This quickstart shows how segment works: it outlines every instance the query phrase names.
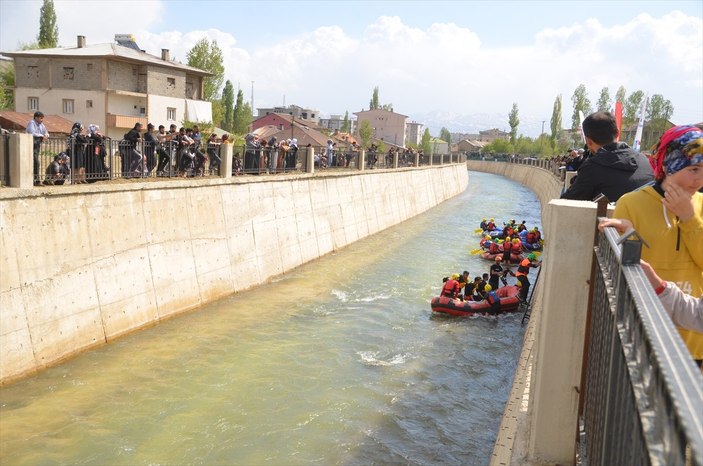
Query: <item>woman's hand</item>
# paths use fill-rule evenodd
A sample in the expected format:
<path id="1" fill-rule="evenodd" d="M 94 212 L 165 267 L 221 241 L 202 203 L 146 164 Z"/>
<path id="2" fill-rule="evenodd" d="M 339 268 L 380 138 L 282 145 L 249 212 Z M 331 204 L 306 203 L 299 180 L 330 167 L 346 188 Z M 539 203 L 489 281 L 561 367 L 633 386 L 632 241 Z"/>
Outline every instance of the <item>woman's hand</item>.
<path id="1" fill-rule="evenodd" d="M 694 216 L 694 210 L 692 198 L 686 191 L 675 183 L 669 183 L 666 188 L 665 195 L 662 202 L 666 209 L 677 215 L 680 221 L 685 222 Z"/>
<path id="2" fill-rule="evenodd" d="M 598 227 L 599 231 L 603 231 L 607 227 L 612 227 L 616 229 L 620 234 L 624 234 L 628 230 L 633 228 L 633 224 L 629 220 L 625 219 L 607 218 L 600 220 Z"/>

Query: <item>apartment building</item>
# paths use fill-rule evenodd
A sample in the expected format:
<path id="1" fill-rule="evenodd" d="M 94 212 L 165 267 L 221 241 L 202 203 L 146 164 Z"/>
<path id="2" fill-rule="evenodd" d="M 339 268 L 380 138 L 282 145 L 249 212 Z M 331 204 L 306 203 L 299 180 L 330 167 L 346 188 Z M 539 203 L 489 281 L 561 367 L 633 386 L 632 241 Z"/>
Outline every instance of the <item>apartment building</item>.
<path id="1" fill-rule="evenodd" d="M 406 139 L 405 141 L 406 145 L 411 144 L 415 146 L 419 146 L 422 138 L 423 130 L 423 124 L 414 121 L 406 123 Z"/>
<path id="2" fill-rule="evenodd" d="M 298 120 L 305 120 L 317 125 L 319 121 L 319 111 L 313 109 L 305 108 L 295 105 L 286 106 L 281 106 L 269 108 L 257 108 L 258 113 L 257 118 L 263 117 L 267 115 L 276 113 L 281 114 L 286 114 L 291 116 Z"/>
<path id="3" fill-rule="evenodd" d="M 15 60 L 15 111 L 20 112 L 33 112 L 39 110 L 46 114 L 54 114 L 85 124 L 98 124 L 104 133 L 113 138 L 121 138 L 136 122 L 169 125 L 173 123 L 180 126 L 184 120 L 207 122 L 212 121 L 211 103 L 202 99 L 204 79 L 213 75 L 209 72 L 171 61 L 168 49 L 162 49 L 161 57 L 154 56 L 124 42 L 87 45 L 85 36 L 78 36 L 76 47 L 5 52 L 1 53 Z"/>
<path id="4" fill-rule="evenodd" d="M 407 116 L 387 110 L 375 109 L 374 110 L 362 111 L 354 113 L 357 117 L 357 132 L 364 121 L 368 121 L 373 129 L 372 137 L 385 142 L 399 146 L 404 146 L 406 139 L 406 124 Z"/>

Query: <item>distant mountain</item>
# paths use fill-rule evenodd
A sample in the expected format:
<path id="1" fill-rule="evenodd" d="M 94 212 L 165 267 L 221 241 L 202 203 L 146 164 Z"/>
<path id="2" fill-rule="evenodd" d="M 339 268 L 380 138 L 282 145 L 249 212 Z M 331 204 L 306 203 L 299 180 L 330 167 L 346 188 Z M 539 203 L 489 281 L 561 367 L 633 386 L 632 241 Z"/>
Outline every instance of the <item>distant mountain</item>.
<path id="1" fill-rule="evenodd" d="M 485 130 L 495 128 L 505 131 L 509 131 L 508 118 L 507 114 L 501 114 L 497 113 L 491 114 L 487 113 L 459 114 L 452 112 L 435 111 L 427 113 L 409 115 L 408 121 L 415 121 L 424 125 L 425 128 L 429 128 L 432 135 L 439 135 L 442 127 L 446 128 L 453 133 L 476 134 L 481 130 Z"/>

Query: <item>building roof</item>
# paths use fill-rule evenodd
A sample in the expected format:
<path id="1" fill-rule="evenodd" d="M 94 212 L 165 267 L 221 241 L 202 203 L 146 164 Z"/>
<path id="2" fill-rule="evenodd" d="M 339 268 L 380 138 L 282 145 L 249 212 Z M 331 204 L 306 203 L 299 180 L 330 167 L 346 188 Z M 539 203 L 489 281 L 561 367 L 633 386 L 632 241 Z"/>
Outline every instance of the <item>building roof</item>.
<path id="1" fill-rule="evenodd" d="M 4 129 L 24 132 L 29 122 L 33 117 L 33 113 L 25 113 L 10 111 L 0 111 L 0 126 Z M 45 115 L 43 122 L 50 135 L 58 133 L 69 135 L 74 122 L 57 115 Z"/>
<path id="2" fill-rule="evenodd" d="M 390 111 L 382 109 L 375 109 L 371 110 L 363 110 L 359 112 L 355 112 L 354 115 L 357 115 L 357 118 L 359 115 L 376 112 L 382 112 L 395 115 L 406 118 L 408 118 L 408 116 L 392 111 Z"/>
<path id="3" fill-rule="evenodd" d="M 69 58 L 111 58 L 116 60 L 125 61 L 136 63 L 156 65 L 180 70 L 205 77 L 214 75 L 212 73 L 196 68 L 178 63 L 164 60 L 159 57 L 128 47 L 112 43 L 88 45 L 82 47 L 66 47 L 8 52 L 2 52 L 2 55 L 15 58 L 18 57 L 42 57 L 46 58 L 50 57 Z"/>

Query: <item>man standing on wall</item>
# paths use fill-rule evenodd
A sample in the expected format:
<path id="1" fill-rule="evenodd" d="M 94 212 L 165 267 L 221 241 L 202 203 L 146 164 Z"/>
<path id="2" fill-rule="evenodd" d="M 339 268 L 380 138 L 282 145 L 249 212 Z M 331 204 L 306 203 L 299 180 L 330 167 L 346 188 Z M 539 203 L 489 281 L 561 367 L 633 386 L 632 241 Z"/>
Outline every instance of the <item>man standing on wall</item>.
<path id="1" fill-rule="evenodd" d="M 609 202 L 616 202 L 623 194 L 633 191 L 641 186 L 654 181 L 653 171 L 646 156 L 640 153 L 636 152 L 625 143 L 617 141 L 618 131 L 615 118 L 610 112 L 597 112 L 587 116 L 583 122 L 583 130 L 587 146 L 592 155 L 581 164 L 572 185 L 560 197 L 564 199 L 583 200 L 592 200 L 602 193 L 608 198 Z"/>
<path id="2" fill-rule="evenodd" d="M 48 139 L 49 134 L 43 123 L 44 115 L 42 112 L 38 111 L 34 113 L 33 119 L 28 122 L 25 133 L 32 134 L 34 139 L 33 144 L 33 165 L 34 185 L 36 186 L 40 185 L 39 176 L 39 170 L 40 162 L 39 157 L 41 149 L 41 144 Z"/>

